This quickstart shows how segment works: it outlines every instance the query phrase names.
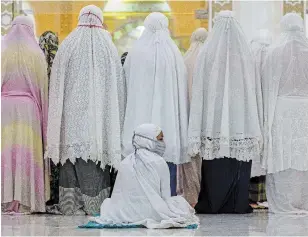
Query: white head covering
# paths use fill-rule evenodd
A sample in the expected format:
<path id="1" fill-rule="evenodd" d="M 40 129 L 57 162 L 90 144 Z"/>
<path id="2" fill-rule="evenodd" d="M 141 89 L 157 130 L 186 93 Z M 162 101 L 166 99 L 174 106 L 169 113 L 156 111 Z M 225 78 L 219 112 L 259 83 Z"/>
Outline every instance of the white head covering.
<path id="1" fill-rule="evenodd" d="M 68 159 L 74 163 L 76 158 L 89 159 L 101 163 L 102 169 L 106 164 L 115 165 L 121 161 L 121 142 L 120 138 L 121 126 L 124 119 L 125 99 L 125 85 L 122 68 L 118 54 L 109 34 L 102 26 L 103 23 L 102 12 L 98 7 L 91 5 L 83 8 L 80 12 L 78 26 L 61 44 L 54 60 L 51 77 L 50 88 L 50 96 L 48 130 L 48 145 L 46 156 L 52 159 L 56 163 L 60 162 L 63 163 Z"/>
<path id="2" fill-rule="evenodd" d="M 262 79 L 265 83 L 264 93 L 265 135 L 265 147 L 264 152 L 267 159 L 264 164 L 269 172 L 276 172 L 284 169 L 293 168 L 299 170 L 308 170 L 307 149 L 307 144 L 308 124 L 304 121 L 308 121 L 308 117 L 307 113 L 308 107 L 308 40 L 304 34 L 304 28 L 303 19 L 295 13 L 289 13 L 284 16 L 281 21 L 282 32 L 277 42 L 270 47 L 266 59 L 262 73 Z M 278 118 L 287 119 L 288 129 L 276 126 L 278 124 L 283 125 L 281 120 L 277 121 Z M 276 127 L 272 128 L 274 123 Z M 292 127 L 291 131 L 287 130 Z"/>
<path id="3" fill-rule="evenodd" d="M 124 154 L 126 155 L 132 152 L 131 136 L 134 127 L 144 123 L 153 123 L 157 124 L 163 129 L 166 146 L 165 159 L 176 164 L 188 162 L 186 154 L 187 142 L 187 129 L 188 119 L 187 104 L 188 94 L 187 96 L 186 70 L 183 58 L 179 50 L 171 38 L 168 29 L 168 18 L 161 13 L 151 13 L 144 21 L 145 30 L 141 36 L 137 41 L 128 55 L 124 66 L 128 88 L 128 93 L 126 113 L 123 135 Z"/>
<path id="4" fill-rule="evenodd" d="M 239 24 L 230 11 L 222 11 L 217 16 L 213 30 L 209 36 L 200 53 L 197 62 L 193 80 L 192 100 L 191 105 L 188 141 L 188 151 L 191 156 L 196 156 L 199 152 L 204 159 L 210 159 L 227 157 L 234 158 L 245 161 L 253 159 L 259 155 L 259 148 L 261 140 L 261 134 L 259 125 L 256 98 L 254 68 L 254 63 L 249 46 Z"/>
<path id="5" fill-rule="evenodd" d="M 193 224 L 199 224 L 198 218 L 194 215 L 194 211 L 182 196 L 171 197 L 170 184 L 170 176 L 167 164 L 163 158 L 155 153 L 150 151 L 155 145 L 158 136 L 162 130 L 157 126 L 153 124 L 144 124 L 139 126 L 135 129 L 133 139 L 130 141 L 138 145 L 137 149 L 123 160 L 120 166 L 111 199 L 106 199 L 101 206 L 101 216 L 91 219 L 102 224 L 125 225 L 142 225 L 148 228 L 160 228 L 183 227 Z"/>
<path id="6" fill-rule="evenodd" d="M 155 149 L 155 145 L 154 141 L 157 140 L 157 136 L 161 133 L 162 129 L 157 126 L 152 124 L 145 124 L 138 126 L 134 133 L 133 141 L 133 145 L 135 148 L 136 149 L 141 149 L 139 148 L 150 150 L 150 151 Z"/>
<path id="7" fill-rule="evenodd" d="M 207 38 L 208 34 L 207 30 L 204 28 L 198 28 L 198 29 L 194 31 L 191 37 L 190 43 L 191 41 L 191 43 L 189 48 L 184 56 L 184 60 L 187 68 L 188 76 L 188 86 L 189 98 L 191 101 L 191 96 L 192 84 L 194 67 L 198 54 L 201 49 L 203 44 Z"/>

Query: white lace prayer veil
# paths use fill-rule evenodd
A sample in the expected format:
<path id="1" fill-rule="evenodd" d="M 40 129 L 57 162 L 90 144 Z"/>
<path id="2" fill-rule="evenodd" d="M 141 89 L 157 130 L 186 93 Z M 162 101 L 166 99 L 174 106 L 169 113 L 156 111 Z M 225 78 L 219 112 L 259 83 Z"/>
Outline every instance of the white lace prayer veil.
<path id="1" fill-rule="evenodd" d="M 123 135 L 124 157 L 131 153 L 133 149 L 131 141 L 131 136 L 134 128 L 141 124 L 148 123 L 158 124 L 164 132 L 164 138 L 166 145 L 166 149 L 164 157 L 166 161 L 172 162 L 176 164 L 184 163 L 189 161 L 186 152 L 187 145 L 188 105 L 188 99 L 186 69 L 182 55 L 170 36 L 168 28 L 168 18 L 161 13 L 152 13 L 146 17 L 144 23 L 145 29 L 142 35 L 136 42 L 127 57 L 124 66 L 128 90 L 127 104 L 125 118 Z"/>
<path id="2" fill-rule="evenodd" d="M 304 124 L 305 118 L 307 118 L 307 114 L 308 106 L 306 101 L 308 97 L 308 40 L 305 36 L 304 31 L 304 23 L 302 18 L 296 13 L 288 13 L 281 19 L 281 28 L 282 32 L 276 43 L 275 43 L 269 48 L 268 52 L 262 73 L 262 79 L 265 83 L 264 94 L 265 106 L 264 110 L 265 124 L 265 143 L 264 156 L 268 160 L 274 159 L 272 151 L 272 129 L 276 108 L 278 98 L 293 99 L 294 103 L 302 105 L 300 110 L 293 111 L 294 117 L 302 118 L 302 125 L 296 133 L 296 137 L 301 135 L 302 139 L 298 139 L 297 144 L 292 145 L 294 150 L 298 149 L 302 146 L 302 152 L 306 150 L 308 142 L 304 143 L 304 138 L 308 132 L 308 128 Z M 293 159 L 292 164 L 297 163 L 300 171 L 305 165 L 301 165 L 295 161 L 296 154 L 293 154 Z M 297 159 L 303 161 L 308 165 L 307 159 L 301 157 Z M 263 166 L 268 168 L 266 162 L 268 161 L 264 161 Z M 284 162 L 286 166 L 288 162 Z"/>
<path id="3" fill-rule="evenodd" d="M 188 151 L 190 156 L 194 156 L 200 153 L 203 158 L 208 160 L 225 157 L 230 158 L 235 158 L 241 161 L 247 161 L 259 157 L 260 150 L 260 144 L 262 140 L 258 118 L 255 83 L 254 62 L 250 48 L 242 30 L 238 22 L 233 16 L 232 11 L 221 11 L 216 18 L 214 27 L 203 47 L 199 54 L 195 68 L 193 80 L 192 99 L 191 105 L 188 135 Z"/>
<path id="4" fill-rule="evenodd" d="M 191 37 L 190 42 L 190 46 L 184 56 L 184 61 L 186 65 L 188 74 L 188 86 L 189 100 L 191 101 L 192 82 L 193 78 L 193 73 L 196 60 L 199 52 L 200 52 L 203 45 L 208 35 L 207 29 L 203 28 L 198 28 L 198 29 L 194 31 Z"/>
<path id="5" fill-rule="evenodd" d="M 110 33 L 103 29 L 103 19 L 101 9 L 93 5 L 85 6 L 80 12 L 78 26 L 61 44 L 54 60 L 51 76 L 50 89 L 49 119 L 48 126 L 48 147 L 46 153 L 46 157 L 50 158 L 56 163 L 61 162 L 62 164 L 69 159 L 73 164 L 77 158 L 81 158 L 85 160 L 91 160 L 95 162 L 100 162 L 103 169 L 107 164 L 116 166 L 121 160 L 121 141 L 120 136 L 122 124 L 124 121 L 125 99 L 125 84 L 122 67 L 118 55 L 116 48 L 112 41 Z"/>

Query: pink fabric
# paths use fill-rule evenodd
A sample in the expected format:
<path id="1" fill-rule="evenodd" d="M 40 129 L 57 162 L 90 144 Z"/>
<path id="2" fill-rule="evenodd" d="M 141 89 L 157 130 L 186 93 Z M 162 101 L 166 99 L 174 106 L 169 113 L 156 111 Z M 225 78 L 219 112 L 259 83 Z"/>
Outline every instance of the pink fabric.
<path id="1" fill-rule="evenodd" d="M 7 211 L 18 212 L 19 208 L 24 207 L 32 212 L 45 212 L 45 204 L 49 195 L 49 180 L 48 173 L 43 171 L 49 171 L 48 162 L 43 160 L 43 154 L 46 137 L 48 101 L 48 86 L 47 67 L 44 56 L 35 39 L 33 31 L 33 23 L 29 17 L 21 16 L 15 18 L 10 31 L 2 41 L 2 62 L 1 95 L 2 111 L 1 115 L 2 137 L 1 143 L 2 147 L 1 156 L 2 164 L 1 168 L 2 182 L 2 198 L 1 202 L 6 205 Z"/>
<path id="2" fill-rule="evenodd" d="M 18 201 L 14 201 L 10 203 L 6 208 L 6 212 L 13 212 L 17 213 L 19 210 L 19 203 Z"/>
<path id="3" fill-rule="evenodd" d="M 39 111 L 39 113 L 35 113 L 39 115 L 37 118 L 40 120 L 41 120 L 41 116 L 40 116 L 42 112 L 41 106 L 37 100 L 31 93 L 23 91 L 2 91 L 1 96 L 6 97 L 12 96 L 19 97 L 17 96 L 23 97 L 27 97 L 33 100 L 35 103 Z"/>
<path id="4" fill-rule="evenodd" d="M 9 171 L 12 175 L 12 177 L 16 177 L 16 173 L 17 175 L 20 170 L 23 170 L 23 176 L 19 177 L 20 178 L 28 181 L 30 186 L 33 181 L 35 184 L 32 191 L 39 195 L 44 195 L 44 179 L 40 178 L 43 177 L 44 173 L 43 169 L 41 167 L 40 161 L 35 161 L 32 150 L 18 145 L 14 145 L 9 149 L 3 150 L 1 155 L 2 155 L 1 165 L 4 170 L 2 174 L 3 178 L 5 178 L 6 173 Z M 16 190 L 14 196 L 16 193 L 20 191 Z M 12 158 L 7 160 L 7 157 Z M 4 179 L 1 181 L 6 182 Z M 13 184 L 13 179 L 12 182 Z"/>
<path id="5" fill-rule="evenodd" d="M 16 17 L 12 23 L 12 26 L 9 32 L 3 39 L 2 43 L 6 44 L 10 44 L 13 42 L 18 42 L 23 41 L 30 45 L 39 47 L 36 41 L 34 33 L 34 25 L 30 17 L 18 16 L 20 17 Z"/>
<path id="6" fill-rule="evenodd" d="M 35 74 L 35 72 L 26 73 L 20 72 L 17 67 L 15 72 L 11 72 L 5 75 L 2 75 L 2 84 L 1 93 L 6 92 L 11 90 L 10 86 L 5 84 L 13 77 L 12 88 L 16 91 L 31 92 L 32 95 L 38 105 L 40 106 L 42 118 L 41 122 L 43 138 L 45 147 L 46 143 L 47 121 L 48 109 L 48 99 L 47 90 L 42 90 L 43 85 L 44 87 L 44 82 L 40 82 L 31 78 L 31 73 Z M 21 42 L 31 48 L 35 53 L 40 54 L 44 57 L 43 53 L 38 44 L 35 38 L 33 27 L 34 27 L 33 23 L 29 17 L 20 16 L 16 17 L 9 32 L 6 36 L 2 41 L 2 52 L 6 49 L 11 47 L 15 47 Z M 41 64 L 36 66 L 47 67 L 44 59 Z M 21 82 L 21 85 L 16 86 L 17 82 Z"/>
<path id="7" fill-rule="evenodd" d="M 1 151 L 1 160 L 2 192 L 1 203 L 10 203 L 13 201 L 17 201 L 23 205 L 28 207 L 33 212 L 45 212 L 44 179 L 44 171 L 42 167 L 43 162 L 35 160 L 35 156 L 33 153 L 32 149 L 21 147 L 23 146 L 15 145 L 7 149 Z M 17 212 L 19 211 L 9 209 L 4 211 L 13 211 Z"/>

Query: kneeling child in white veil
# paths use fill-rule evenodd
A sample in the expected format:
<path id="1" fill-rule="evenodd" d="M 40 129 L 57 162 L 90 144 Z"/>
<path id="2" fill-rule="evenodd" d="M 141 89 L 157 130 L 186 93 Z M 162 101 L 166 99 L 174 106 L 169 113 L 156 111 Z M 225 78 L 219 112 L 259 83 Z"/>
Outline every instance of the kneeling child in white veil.
<path id="1" fill-rule="evenodd" d="M 101 206 L 101 210 L 100 217 L 94 218 L 94 221 L 100 224 L 107 225 L 131 226 L 140 225 L 150 228 L 161 228 L 184 227 L 198 224 L 198 218 L 195 216 L 194 211 L 182 196 L 171 197 L 170 184 L 170 176 L 168 166 L 163 157 L 165 147 L 162 130 L 158 126 L 151 124 L 143 124 L 135 130 L 133 138 L 133 145 L 136 150 L 121 162 L 112 196 L 110 199 L 106 199 Z"/>

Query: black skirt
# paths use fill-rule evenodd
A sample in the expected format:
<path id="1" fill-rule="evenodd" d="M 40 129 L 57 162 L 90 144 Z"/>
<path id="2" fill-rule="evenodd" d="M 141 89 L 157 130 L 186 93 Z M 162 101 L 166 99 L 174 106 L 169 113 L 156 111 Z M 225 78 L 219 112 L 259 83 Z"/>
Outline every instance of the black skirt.
<path id="1" fill-rule="evenodd" d="M 201 173 L 202 177 L 201 182 L 201 188 L 197 204 L 195 207 L 196 212 L 200 214 L 237 213 L 241 214 L 244 213 L 251 213 L 252 209 L 249 204 L 249 187 L 251 168 L 252 162 L 245 162 L 230 158 L 219 158 L 221 159 L 207 160 L 203 160 Z"/>

